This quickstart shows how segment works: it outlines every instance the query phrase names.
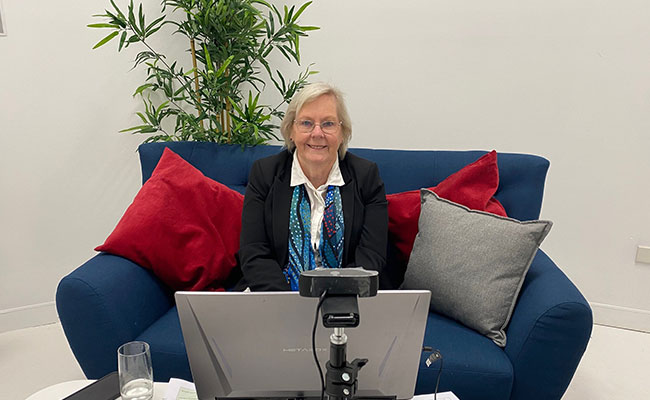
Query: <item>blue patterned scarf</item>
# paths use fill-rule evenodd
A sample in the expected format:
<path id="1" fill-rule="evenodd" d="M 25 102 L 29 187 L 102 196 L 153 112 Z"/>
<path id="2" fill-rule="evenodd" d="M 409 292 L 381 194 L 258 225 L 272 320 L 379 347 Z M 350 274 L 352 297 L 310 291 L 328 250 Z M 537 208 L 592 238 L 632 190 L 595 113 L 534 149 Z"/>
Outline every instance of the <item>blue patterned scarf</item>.
<path id="1" fill-rule="evenodd" d="M 289 261 L 284 273 L 292 291 L 297 291 L 300 272 L 304 270 L 311 270 L 317 267 L 332 268 L 340 268 L 342 261 L 344 234 L 344 222 L 341 197 L 339 187 L 330 185 L 327 190 L 325 198 L 325 205 L 319 249 L 317 253 L 311 247 L 311 210 L 309 198 L 304 185 L 298 185 L 294 188 L 290 210 L 289 235 L 288 245 L 289 249 Z"/>

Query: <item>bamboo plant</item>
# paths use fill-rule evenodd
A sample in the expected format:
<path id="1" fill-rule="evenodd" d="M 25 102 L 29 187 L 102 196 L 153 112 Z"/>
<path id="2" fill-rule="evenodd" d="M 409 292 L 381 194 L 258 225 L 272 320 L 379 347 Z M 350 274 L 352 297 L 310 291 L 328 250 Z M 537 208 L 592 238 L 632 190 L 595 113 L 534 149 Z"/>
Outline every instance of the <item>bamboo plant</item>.
<path id="1" fill-rule="evenodd" d="M 144 142 L 186 140 L 207 141 L 247 145 L 262 144 L 276 137 L 277 121 L 284 116 L 282 108 L 316 71 L 310 70 L 311 64 L 293 80 L 286 79 L 281 72 L 270 65 L 268 58 L 272 52 L 278 51 L 290 62 L 300 64 L 300 38 L 319 27 L 298 25 L 298 19 L 312 2 L 306 2 L 297 8 L 284 6 L 282 10 L 264 0 L 163 0 L 161 12 L 152 19 L 144 15 L 141 3 L 137 8 L 131 0 L 124 12 L 111 0 L 112 9 L 93 17 L 102 18 L 102 22 L 87 25 L 92 28 L 108 29 L 112 31 L 93 47 L 101 47 L 116 38 L 119 52 L 132 45 L 140 45 L 141 50 L 134 59 L 134 67 L 146 67 L 147 75 L 145 82 L 136 89 L 133 95 L 142 97 L 144 109 L 137 114 L 143 123 L 120 131 L 149 135 Z M 191 69 L 185 71 L 180 61 L 155 49 L 149 40 L 156 34 L 171 30 L 173 35 L 186 36 L 188 45 L 187 57 L 191 58 Z M 260 93 L 270 85 L 281 94 L 281 103 L 274 106 L 260 104 Z"/>

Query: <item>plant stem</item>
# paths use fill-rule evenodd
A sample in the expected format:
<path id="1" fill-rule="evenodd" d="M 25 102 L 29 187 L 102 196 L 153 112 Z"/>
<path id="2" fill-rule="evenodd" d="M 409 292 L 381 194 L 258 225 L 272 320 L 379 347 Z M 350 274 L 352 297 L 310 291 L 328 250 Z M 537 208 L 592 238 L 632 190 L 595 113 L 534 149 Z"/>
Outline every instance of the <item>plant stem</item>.
<path id="1" fill-rule="evenodd" d="M 218 116 L 220 124 L 221 124 L 221 129 L 224 134 L 226 130 L 225 123 L 226 120 L 225 111 L 226 113 L 225 108 L 222 108 L 220 112 L 220 115 Z M 221 100 L 220 103 L 221 105 Z"/>
<path id="2" fill-rule="evenodd" d="M 226 131 L 228 135 L 228 143 L 230 144 L 232 141 L 231 117 L 230 114 L 231 109 L 230 98 L 226 98 L 226 127 L 227 125 Z M 227 78 L 229 75 L 229 69 L 226 69 L 225 74 Z"/>
<path id="3" fill-rule="evenodd" d="M 199 84 L 197 68 L 196 52 L 195 47 L 195 42 L 193 37 L 190 40 L 192 60 L 193 63 L 194 73 L 195 89 L 197 105 L 197 110 L 201 115 L 202 111 Z M 200 120 L 202 129 L 205 129 L 203 119 Z"/>

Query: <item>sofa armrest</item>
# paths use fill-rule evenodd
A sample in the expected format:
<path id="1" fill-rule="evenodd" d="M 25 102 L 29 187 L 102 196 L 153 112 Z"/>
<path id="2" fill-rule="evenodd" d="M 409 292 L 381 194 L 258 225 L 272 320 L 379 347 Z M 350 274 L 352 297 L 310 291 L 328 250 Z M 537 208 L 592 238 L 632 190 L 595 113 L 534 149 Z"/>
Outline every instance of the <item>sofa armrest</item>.
<path id="1" fill-rule="evenodd" d="M 97 379 L 117 368 L 117 348 L 122 344 L 134 339 L 173 306 L 171 294 L 159 280 L 147 270 L 124 258 L 104 253 L 94 257 L 62 279 L 58 286 L 56 296 L 57 311 L 70 346 L 85 375 L 91 379 Z"/>
<path id="2" fill-rule="evenodd" d="M 513 365 L 515 379 L 510 400 L 560 399 L 566 390 L 575 372 L 589 340 L 593 323 L 591 310 L 586 300 L 574 285 L 546 254 L 539 250 L 527 275 L 507 331 L 507 343 L 505 350 Z"/>

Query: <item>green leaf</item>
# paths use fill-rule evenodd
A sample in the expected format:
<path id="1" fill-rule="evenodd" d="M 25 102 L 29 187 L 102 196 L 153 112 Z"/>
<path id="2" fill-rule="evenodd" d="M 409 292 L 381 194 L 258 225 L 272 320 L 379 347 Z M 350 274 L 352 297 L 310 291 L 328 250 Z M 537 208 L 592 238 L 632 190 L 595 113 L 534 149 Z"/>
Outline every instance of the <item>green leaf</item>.
<path id="1" fill-rule="evenodd" d="M 283 49 L 294 57 L 294 58 L 299 64 L 299 56 L 294 52 L 295 51 L 288 46 L 284 45 L 279 48 L 282 49 Z"/>
<path id="2" fill-rule="evenodd" d="M 146 125 L 142 125 L 136 126 L 129 128 L 121 130 L 118 132 L 121 133 L 133 131 L 139 130 L 151 127 L 151 125 L 147 124 Z"/>
<path id="3" fill-rule="evenodd" d="M 160 113 L 163 109 L 164 108 L 171 102 L 168 101 L 166 101 L 164 102 L 158 106 L 158 107 L 155 111 L 155 115 L 157 119 L 159 117 Z"/>
<path id="4" fill-rule="evenodd" d="M 173 140 L 169 135 L 156 135 L 146 139 L 143 143 L 149 143 L 161 141 L 164 142 L 169 142 Z"/>
<path id="5" fill-rule="evenodd" d="M 134 11 L 134 5 L 132 0 L 131 0 L 129 5 L 128 8 L 128 18 L 129 26 L 137 35 L 141 37 L 144 36 L 142 31 L 141 30 L 138 26 L 135 16 Z"/>
<path id="6" fill-rule="evenodd" d="M 297 21 L 297 20 L 307 7 L 312 4 L 312 1 L 310 1 L 301 6 L 293 17 L 292 23 L 293 22 Z"/>
<path id="7" fill-rule="evenodd" d="M 119 44 L 118 51 L 121 51 L 123 47 L 125 40 L 127 36 L 127 32 L 125 31 L 123 31 L 120 38 L 120 42 Z"/>
<path id="8" fill-rule="evenodd" d="M 155 53 L 147 51 L 143 52 L 141 52 L 136 56 L 135 63 L 134 67 L 146 61 L 154 59 L 156 61 L 157 57 Z"/>
<path id="9" fill-rule="evenodd" d="M 116 15 L 106 10 L 106 16 L 110 18 L 112 21 L 112 23 L 114 23 L 120 26 L 120 28 L 126 29 L 127 28 L 127 24 L 124 18 L 120 13 Z"/>
<path id="10" fill-rule="evenodd" d="M 265 51 L 262 55 L 262 57 L 266 58 L 271 52 L 273 50 L 273 46 L 268 46 L 267 50 L 265 50 Z"/>
<path id="11" fill-rule="evenodd" d="M 206 45 L 204 43 L 203 45 L 205 61 L 206 69 L 207 67 L 208 71 L 214 71 L 214 67 L 213 67 L 211 59 L 210 54 Z"/>
<path id="12" fill-rule="evenodd" d="M 245 114 L 235 101 L 232 98 L 228 97 L 228 99 L 230 102 L 232 106 L 237 112 L 240 115 L 245 115 Z"/>
<path id="13" fill-rule="evenodd" d="M 159 30 L 162 27 L 157 27 L 155 28 L 150 30 L 145 33 L 146 38 L 147 37 L 150 36 Z"/>
<path id="14" fill-rule="evenodd" d="M 148 33 L 162 21 L 165 19 L 165 15 L 163 15 L 155 20 L 146 27 L 145 32 L 145 33 L 147 36 L 151 34 L 152 33 Z M 159 27 L 155 29 L 157 30 L 161 28 Z"/>
<path id="15" fill-rule="evenodd" d="M 294 39 L 294 44 L 296 60 L 299 65 L 300 65 L 300 49 L 299 40 L 299 36 L 296 36 Z"/>
<path id="16" fill-rule="evenodd" d="M 158 129 L 156 127 L 150 126 L 151 127 L 143 128 L 139 131 L 135 132 L 136 133 L 153 133 L 158 132 Z"/>
<path id="17" fill-rule="evenodd" d="M 119 16 L 123 19 L 125 19 L 125 17 L 123 13 L 121 11 L 117 6 L 114 1 L 115 0 L 110 0 L 110 2 L 113 6 L 115 10 L 116 11 L 117 11 Z"/>
<path id="18" fill-rule="evenodd" d="M 291 20 L 292 22 L 292 18 L 295 7 L 295 6 L 296 5 L 292 6 L 288 13 L 288 14 L 285 19 L 285 23 L 290 23 Z M 286 11 L 286 7 L 285 5 L 285 9 Z"/>
<path id="19" fill-rule="evenodd" d="M 128 20 L 130 24 L 135 25 L 135 19 L 134 12 L 133 8 L 134 8 L 133 0 L 131 0 L 128 6 Z"/>
<path id="20" fill-rule="evenodd" d="M 283 76 L 279 70 L 276 70 L 276 72 L 282 83 L 282 87 L 283 91 L 286 91 L 286 82 Z"/>
<path id="21" fill-rule="evenodd" d="M 146 30 L 145 22 L 145 18 L 143 13 L 142 4 L 143 3 L 140 3 L 139 8 L 139 18 L 140 28 L 143 33 L 144 34 Z"/>
<path id="22" fill-rule="evenodd" d="M 251 3 L 254 4 L 261 4 L 265 6 L 270 9 L 271 7 L 271 5 L 267 2 L 263 0 L 252 0 Z"/>
<path id="23" fill-rule="evenodd" d="M 119 31 L 114 31 L 105 37 L 94 46 L 93 49 L 95 49 L 105 44 L 119 34 Z"/>
<path id="24" fill-rule="evenodd" d="M 291 59 L 289 55 L 287 53 L 283 47 L 278 47 L 278 48 L 285 57 L 286 59 L 287 57 L 287 60 L 291 61 Z"/>
<path id="25" fill-rule="evenodd" d="M 232 55 L 226 59 L 222 65 L 216 73 L 216 77 L 220 77 L 228 67 L 234 58 L 234 56 Z"/>
<path id="26" fill-rule="evenodd" d="M 139 94 L 140 94 L 145 90 L 153 86 L 153 84 L 148 83 L 140 86 L 139 86 L 133 94 L 133 98 L 134 97 Z"/>
<path id="27" fill-rule="evenodd" d="M 110 28 L 119 29 L 120 26 L 116 24 L 106 23 L 98 23 L 94 24 L 90 24 L 86 26 L 88 27 L 93 28 Z"/>
<path id="28" fill-rule="evenodd" d="M 182 93 L 186 91 L 190 91 L 191 89 L 191 80 L 184 85 L 177 89 L 174 93 L 174 99 L 177 100 L 183 99 L 183 100 L 188 98 L 188 96 L 184 95 L 182 96 L 178 96 Z"/>
<path id="29" fill-rule="evenodd" d="M 275 32 L 275 24 L 273 15 L 269 10 L 269 15 L 271 30 L 271 34 L 274 34 Z"/>
<path id="30" fill-rule="evenodd" d="M 282 20 L 282 15 L 275 5 L 272 5 L 272 7 L 279 20 Z"/>

